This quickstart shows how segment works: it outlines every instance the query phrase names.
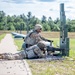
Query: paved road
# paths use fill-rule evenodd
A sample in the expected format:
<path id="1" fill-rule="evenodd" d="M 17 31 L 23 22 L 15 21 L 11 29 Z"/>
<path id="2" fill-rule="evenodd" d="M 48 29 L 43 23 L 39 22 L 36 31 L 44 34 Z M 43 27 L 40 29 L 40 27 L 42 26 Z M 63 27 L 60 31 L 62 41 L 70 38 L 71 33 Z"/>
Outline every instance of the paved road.
<path id="1" fill-rule="evenodd" d="M 0 75 L 32 75 L 31 72 L 30 68 L 29 67 L 27 62 L 25 61 L 27 60 L 0 60 Z M 0 42 L 0 53 L 6 53 L 4 52 L 8 53 L 8 52 L 12 53 L 16 53 L 17 52 L 17 48 L 14 44 L 13 39 L 11 35 L 12 34 L 7 34 L 4 39 Z"/>

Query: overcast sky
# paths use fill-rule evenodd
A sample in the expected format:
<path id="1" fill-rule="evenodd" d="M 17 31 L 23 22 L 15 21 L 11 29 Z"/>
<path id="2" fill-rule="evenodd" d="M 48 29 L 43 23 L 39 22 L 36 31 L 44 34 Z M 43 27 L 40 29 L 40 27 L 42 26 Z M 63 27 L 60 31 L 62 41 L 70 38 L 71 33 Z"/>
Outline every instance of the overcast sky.
<path id="1" fill-rule="evenodd" d="M 25 13 L 23 14 L 27 15 L 29 11 L 32 12 L 33 17 L 34 15 L 40 19 L 42 18 L 42 15 L 45 15 L 47 18 L 51 16 L 53 20 L 57 18 L 60 18 L 60 3 L 64 3 L 65 10 L 66 18 L 73 19 L 75 19 L 75 0 L 0 0 L 0 11 L 4 11 L 6 14 L 7 15 L 12 15 L 10 16 L 15 15 L 19 15 Z"/>

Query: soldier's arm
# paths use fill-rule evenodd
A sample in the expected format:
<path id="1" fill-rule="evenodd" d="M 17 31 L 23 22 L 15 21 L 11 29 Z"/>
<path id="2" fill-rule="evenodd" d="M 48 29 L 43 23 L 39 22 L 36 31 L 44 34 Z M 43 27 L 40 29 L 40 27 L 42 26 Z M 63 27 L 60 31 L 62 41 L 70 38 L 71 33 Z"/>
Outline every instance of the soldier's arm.
<path id="1" fill-rule="evenodd" d="M 41 39 L 45 41 L 52 42 L 54 41 L 52 40 L 50 40 L 45 38 L 41 36 L 40 37 Z"/>

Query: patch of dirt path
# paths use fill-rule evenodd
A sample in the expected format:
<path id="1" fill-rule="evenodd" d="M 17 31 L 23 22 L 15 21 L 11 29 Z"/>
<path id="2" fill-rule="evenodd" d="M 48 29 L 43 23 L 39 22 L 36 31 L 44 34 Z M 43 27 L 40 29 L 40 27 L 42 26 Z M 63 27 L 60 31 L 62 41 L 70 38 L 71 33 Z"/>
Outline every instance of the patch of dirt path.
<path id="1" fill-rule="evenodd" d="M 5 34 L 7 35 L 3 38 L 5 39 L 2 39 L 1 43 L 0 41 L 0 53 L 16 53 L 17 51 L 17 47 L 14 43 L 14 41 L 11 34 Z"/>

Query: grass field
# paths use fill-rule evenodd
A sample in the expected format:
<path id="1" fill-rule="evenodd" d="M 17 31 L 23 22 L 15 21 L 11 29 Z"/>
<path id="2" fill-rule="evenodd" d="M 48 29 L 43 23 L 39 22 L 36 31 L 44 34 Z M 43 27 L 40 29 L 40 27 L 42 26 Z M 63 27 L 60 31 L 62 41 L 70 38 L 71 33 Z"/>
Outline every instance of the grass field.
<path id="1" fill-rule="evenodd" d="M 63 60 L 47 61 L 37 61 L 27 60 L 27 61 L 29 64 L 31 70 L 33 74 L 34 75 L 75 75 L 75 61 Z"/>

